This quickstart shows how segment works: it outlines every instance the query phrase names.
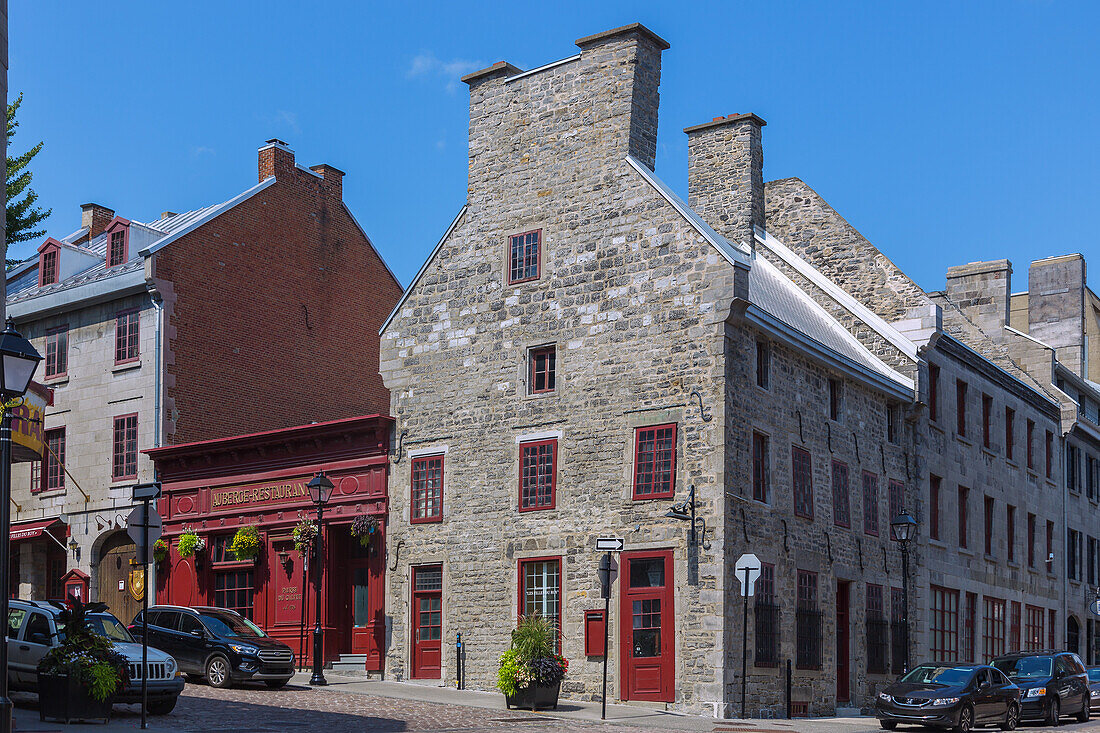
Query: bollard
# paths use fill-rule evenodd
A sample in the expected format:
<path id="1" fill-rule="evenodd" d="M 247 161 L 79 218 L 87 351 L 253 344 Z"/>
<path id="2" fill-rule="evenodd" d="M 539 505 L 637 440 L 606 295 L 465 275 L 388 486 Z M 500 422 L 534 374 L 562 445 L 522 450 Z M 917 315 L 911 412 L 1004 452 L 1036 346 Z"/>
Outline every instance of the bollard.
<path id="1" fill-rule="evenodd" d="M 786 719 L 792 719 L 792 704 L 791 700 L 792 690 L 792 663 L 789 658 L 786 662 L 786 677 L 785 686 L 786 708 Z"/>

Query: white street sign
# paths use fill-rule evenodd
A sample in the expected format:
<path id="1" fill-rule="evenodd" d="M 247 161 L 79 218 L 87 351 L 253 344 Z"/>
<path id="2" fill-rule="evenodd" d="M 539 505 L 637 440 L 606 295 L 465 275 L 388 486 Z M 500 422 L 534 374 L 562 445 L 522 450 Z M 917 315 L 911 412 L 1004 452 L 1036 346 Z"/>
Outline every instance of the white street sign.
<path id="1" fill-rule="evenodd" d="M 151 546 L 162 534 L 162 520 L 155 508 L 148 504 L 143 504 L 134 508 L 127 518 L 127 533 L 133 539 L 137 546 L 139 558 L 143 556 L 142 548 L 145 540 L 145 527 L 148 526 L 148 532 L 147 539 Z M 145 513 L 147 507 L 149 512 L 147 519 Z"/>
<path id="2" fill-rule="evenodd" d="M 741 584 L 741 595 L 750 597 L 754 596 L 755 584 L 761 573 L 761 563 L 758 557 L 754 554 L 743 554 L 735 564 L 735 573 L 738 580 Z"/>
<path id="3" fill-rule="evenodd" d="M 602 537 L 596 539 L 596 551 L 622 551 L 625 546 L 624 538 L 606 537 Z"/>

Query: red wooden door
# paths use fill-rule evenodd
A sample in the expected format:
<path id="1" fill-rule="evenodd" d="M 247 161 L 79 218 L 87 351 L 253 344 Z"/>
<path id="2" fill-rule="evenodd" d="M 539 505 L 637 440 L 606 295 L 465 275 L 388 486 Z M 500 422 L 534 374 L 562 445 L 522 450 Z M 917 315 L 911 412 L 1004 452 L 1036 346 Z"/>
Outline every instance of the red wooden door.
<path id="1" fill-rule="evenodd" d="M 672 702 L 674 698 L 674 609 L 672 559 L 671 551 L 623 553 L 621 608 L 622 699 Z"/>
<path id="2" fill-rule="evenodd" d="M 352 653 L 367 655 L 366 668 L 373 671 L 381 671 L 385 629 L 383 576 L 385 556 L 382 529 L 380 528 L 372 536 L 369 546 L 364 547 L 357 537 L 349 537 L 349 575 L 350 579 L 349 602 Z"/>
<path id="3" fill-rule="evenodd" d="M 438 565 L 413 567 L 412 582 L 413 588 L 412 603 L 413 629 L 412 678 L 427 679 L 441 679 L 442 603 L 442 567 Z"/>
<path id="4" fill-rule="evenodd" d="M 837 683 L 836 692 L 838 702 L 850 702 L 850 625 L 849 621 L 850 599 L 850 584 L 845 581 L 837 581 L 836 594 L 836 627 L 837 649 L 836 657 L 837 673 L 836 679 Z"/>

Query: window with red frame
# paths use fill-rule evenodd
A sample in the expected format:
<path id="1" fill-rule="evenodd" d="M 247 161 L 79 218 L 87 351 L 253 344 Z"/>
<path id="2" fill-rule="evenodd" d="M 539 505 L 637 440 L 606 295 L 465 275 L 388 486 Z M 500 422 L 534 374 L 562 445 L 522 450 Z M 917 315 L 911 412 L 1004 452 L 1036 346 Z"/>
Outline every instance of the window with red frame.
<path id="1" fill-rule="evenodd" d="M 539 279 L 541 267 L 541 229 L 509 237 L 509 284 L 524 282 Z"/>
<path id="2" fill-rule="evenodd" d="M 125 262 L 127 258 L 126 233 L 125 229 L 120 229 L 111 233 L 110 238 L 110 243 L 108 260 L 107 265 L 108 268 L 116 266 Z"/>
<path id="3" fill-rule="evenodd" d="M 768 502 L 770 461 L 769 442 L 768 437 L 760 433 L 753 432 L 753 500 L 764 502 Z"/>
<path id="4" fill-rule="evenodd" d="M 795 515 L 810 519 L 814 518 L 814 508 L 812 478 L 812 466 L 810 453 L 804 449 L 796 446 L 792 446 L 792 470 L 793 502 Z"/>
<path id="5" fill-rule="evenodd" d="M 1045 445 L 1045 474 L 1048 479 L 1053 478 L 1053 433 L 1048 430 L 1045 434 L 1046 438 Z"/>
<path id="6" fill-rule="evenodd" d="M 533 559 L 520 561 L 519 566 L 519 579 L 520 585 L 519 612 L 521 616 L 539 615 L 552 622 L 558 630 L 558 642 L 560 646 L 561 620 L 560 616 L 561 602 L 561 582 L 560 559 Z"/>
<path id="7" fill-rule="evenodd" d="M 888 500 L 889 514 L 888 518 L 891 523 L 896 517 L 904 512 L 904 485 L 901 481 L 895 480 L 890 480 L 888 484 Z"/>
<path id="8" fill-rule="evenodd" d="M 65 475 L 64 471 L 65 451 L 65 430 L 63 427 L 46 431 L 44 437 L 44 442 L 47 449 L 42 461 L 43 468 L 42 477 L 42 490 L 46 491 L 65 488 Z"/>
<path id="9" fill-rule="evenodd" d="M 436 455 L 415 458 L 411 463 L 411 495 L 412 511 L 411 520 L 414 523 L 442 521 L 444 455 Z"/>
<path id="10" fill-rule="evenodd" d="M 1009 651 L 1021 651 L 1021 629 L 1022 607 L 1022 603 L 1014 600 L 1011 604 L 1010 628 L 1009 631 Z"/>
<path id="11" fill-rule="evenodd" d="M 984 499 L 984 553 L 988 556 L 992 556 L 994 547 L 994 497 L 985 496 Z"/>
<path id="12" fill-rule="evenodd" d="M 636 445 L 633 499 L 665 498 L 674 496 L 674 483 L 676 451 L 676 424 L 640 428 L 636 429 Z"/>
<path id="13" fill-rule="evenodd" d="M 957 435 L 966 437 L 966 405 L 968 385 L 961 380 L 956 380 L 956 405 L 957 427 Z"/>
<path id="14" fill-rule="evenodd" d="M 68 338 L 67 325 L 47 331 L 46 338 L 44 377 L 48 379 L 65 376 L 67 372 L 67 356 Z"/>
<path id="15" fill-rule="evenodd" d="M 57 249 L 49 249 L 41 253 L 40 262 L 40 279 L 39 286 L 44 285 L 53 284 L 58 282 L 58 258 L 59 254 Z"/>
<path id="16" fill-rule="evenodd" d="M 991 396 L 983 393 L 982 398 L 982 414 L 983 436 L 983 446 L 987 449 L 991 449 L 991 424 L 993 400 Z"/>
<path id="17" fill-rule="evenodd" d="M 963 548 L 968 548 L 968 499 L 969 489 L 961 486 L 958 489 L 957 511 L 958 515 L 958 547 Z"/>
<path id="18" fill-rule="evenodd" d="M 1029 419 L 1026 422 L 1026 439 L 1027 443 L 1026 448 L 1026 464 L 1028 469 L 1034 469 L 1034 432 L 1035 422 Z"/>
<path id="19" fill-rule="evenodd" d="M 934 475 L 930 475 L 929 486 L 929 538 L 937 540 L 941 540 L 940 527 L 940 491 L 942 479 Z"/>
<path id="20" fill-rule="evenodd" d="M 891 671 L 894 675 L 902 675 L 906 651 L 907 629 L 905 621 L 904 595 L 902 588 L 892 587 L 890 591 L 891 603 Z"/>
<path id="21" fill-rule="evenodd" d="M 849 475 L 848 464 L 835 460 L 832 463 L 832 483 L 834 524 L 843 527 L 850 527 Z"/>
<path id="22" fill-rule="evenodd" d="M 1056 628 L 1057 612 L 1054 608 L 1049 610 L 1048 625 L 1048 643 L 1047 648 L 1052 649 L 1057 649 L 1057 643 Z"/>
<path id="23" fill-rule="evenodd" d="M 557 440 L 545 440 L 521 443 L 520 476 L 520 511 L 526 511 L 553 508 L 555 504 L 556 458 Z"/>
<path id="24" fill-rule="evenodd" d="M 113 467 L 112 476 L 113 480 L 137 478 L 137 470 L 138 418 L 137 414 L 114 417 L 113 442 Z"/>
<path id="25" fill-rule="evenodd" d="M 796 624 L 796 668 L 801 669 L 822 669 L 822 648 L 823 644 L 822 619 L 823 615 L 818 606 L 818 577 L 816 572 L 797 570 L 796 595 L 797 602 L 795 618 Z"/>
<path id="26" fill-rule="evenodd" d="M 1029 568 L 1035 568 L 1035 552 L 1036 530 L 1036 515 L 1032 513 L 1028 513 L 1027 518 L 1027 562 Z"/>
<path id="27" fill-rule="evenodd" d="M 1005 654 L 1006 600 L 985 596 L 984 601 L 983 638 L 983 653 L 986 660 Z"/>
<path id="28" fill-rule="evenodd" d="M 1015 506 L 1008 505 L 1006 509 L 1006 552 L 1007 560 L 1010 564 L 1015 562 L 1015 536 L 1016 510 Z"/>
<path id="29" fill-rule="evenodd" d="M 886 673 L 888 669 L 889 633 L 889 624 L 885 615 L 883 596 L 883 589 L 882 585 L 867 583 L 865 590 L 865 615 L 867 662 L 867 673 L 879 674 Z"/>
<path id="30" fill-rule="evenodd" d="M 1027 605 L 1026 609 L 1024 635 L 1024 650 L 1029 651 L 1037 651 L 1043 649 L 1044 641 L 1044 621 L 1045 613 L 1043 608 Z"/>
<path id="31" fill-rule="evenodd" d="M 1054 525 L 1053 521 L 1048 520 L 1046 523 L 1046 556 L 1045 560 L 1047 565 L 1048 572 L 1053 572 L 1054 567 L 1052 558 L 1053 552 Z"/>
<path id="32" fill-rule="evenodd" d="M 551 392 L 555 390 L 556 384 L 556 346 L 545 346 L 529 349 L 529 391 L 533 394 Z"/>
<path id="33" fill-rule="evenodd" d="M 961 650 L 962 660 L 968 662 L 974 662 L 975 657 L 976 609 L 977 597 L 975 593 L 969 592 L 965 594 L 965 603 L 963 617 L 963 632 L 961 642 Z"/>
<path id="34" fill-rule="evenodd" d="M 36 460 L 31 462 L 30 467 L 30 489 L 31 493 L 37 493 L 41 491 L 43 482 L 42 475 L 43 460 Z"/>
<path id="35" fill-rule="evenodd" d="M 115 364 L 137 360 L 140 356 L 139 347 L 139 312 L 135 310 L 118 314 L 116 321 Z"/>
<path id="36" fill-rule="evenodd" d="M 959 591 L 933 585 L 930 588 L 931 601 L 930 608 L 930 653 L 934 662 L 954 662 L 958 657 L 958 615 Z"/>
<path id="37" fill-rule="evenodd" d="M 878 515 L 878 478 L 876 474 L 864 470 L 862 474 L 863 496 L 863 527 L 866 534 L 878 537 L 879 530 Z"/>
<path id="38" fill-rule="evenodd" d="M 940 369 L 937 365 L 929 364 L 929 418 L 933 421 L 938 421 L 939 411 L 939 385 Z"/>
<path id="39" fill-rule="evenodd" d="M 1015 437 L 1014 430 L 1014 425 L 1015 411 L 1011 408 L 1005 407 L 1005 444 L 1006 458 L 1009 460 L 1014 460 Z"/>

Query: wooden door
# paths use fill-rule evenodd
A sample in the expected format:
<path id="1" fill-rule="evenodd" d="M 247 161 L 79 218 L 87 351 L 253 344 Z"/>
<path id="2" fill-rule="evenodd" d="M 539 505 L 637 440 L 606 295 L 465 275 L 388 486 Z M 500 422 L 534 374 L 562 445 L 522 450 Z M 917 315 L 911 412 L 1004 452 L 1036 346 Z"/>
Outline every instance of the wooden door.
<path id="1" fill-rule="evenodd" d="M 412 677 L 422 679 L 440 679 L 442 663 L 442 567 L 438 565 L 413 567 L 413 591 L 412 598 L 413 634 Z"/>
<path id="2" fill-rule="evenodd" d="M 850 702 L 850 583 L 846 581 L 837 581 L 836 592 L 836 663 L 837 667 L 836 682 L 836 694 L 838 702 Z"/>
<path id="3" fill-rule="evenodd" d="M 124 623 L 128 624 L 141 608 L 141 589 L 140 584 L 133 590 L 138 596 L 136 600 L 131 590 L 131 578 L 132 562 L 136 557 L 136 546 L 125 532 L 118 532 L 105 541 L 98 566 L 98 601 L 108 604 L 109 610 Z"/>
<path id="4" fill-rule="evenodd" d="M 385 635 L 384 598 L 385 591 L 384 582 L 385 555 L 382 527 L 373 534 L 369 546 L 364 547 L 357 537 L 349 536 L 349 569 L 350 587 L 348 595 L 348 606 L 350 621 L 352 653 L 367 655 L 366 670 L 381 672 Z"/>
<path id="5" fill-rule="evenodd" d="M 674 698 L 674 608 L 672 558 L 672 551 L 622 553 L 622 581 L 620 622 L 622 670 L 622 699 L 672 702 Z"/>

